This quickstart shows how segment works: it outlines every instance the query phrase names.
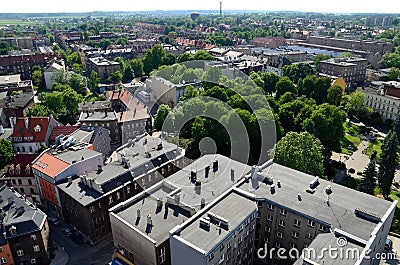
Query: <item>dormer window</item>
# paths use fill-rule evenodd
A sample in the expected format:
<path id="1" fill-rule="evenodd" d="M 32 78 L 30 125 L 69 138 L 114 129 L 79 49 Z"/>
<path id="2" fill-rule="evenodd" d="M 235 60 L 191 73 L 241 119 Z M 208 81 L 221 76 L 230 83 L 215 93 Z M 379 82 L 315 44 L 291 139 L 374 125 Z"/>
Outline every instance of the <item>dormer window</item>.
<path id="1" fill-rule="evenodd" d="M 14 174 L 14 164 L 12 164 L 9 168 L 9 174 L 12 175 Z"/>
<path id="2" fill-rule="evenodd" d="M 9 231 L 10 231 L 11 235 L 15 235 L 16 233 L 16 227 L 14 226 L 12 226 Z"/>
<path id="3" fill-rule="evenodd" d="M 34 127 L 34 131 L 37 133 L 41 132 L 41 126 L 37 125 Z"/>

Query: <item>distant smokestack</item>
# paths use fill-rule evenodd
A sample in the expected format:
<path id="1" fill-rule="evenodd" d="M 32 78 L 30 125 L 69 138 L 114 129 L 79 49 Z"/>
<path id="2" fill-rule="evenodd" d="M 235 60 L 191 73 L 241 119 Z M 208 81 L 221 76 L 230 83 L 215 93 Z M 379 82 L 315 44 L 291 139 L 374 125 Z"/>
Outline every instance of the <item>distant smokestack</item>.
<path id="1" fill-rule="evenodd" d="M 220 1 L 220 15 L 222 18 L 222 1 Z"/>

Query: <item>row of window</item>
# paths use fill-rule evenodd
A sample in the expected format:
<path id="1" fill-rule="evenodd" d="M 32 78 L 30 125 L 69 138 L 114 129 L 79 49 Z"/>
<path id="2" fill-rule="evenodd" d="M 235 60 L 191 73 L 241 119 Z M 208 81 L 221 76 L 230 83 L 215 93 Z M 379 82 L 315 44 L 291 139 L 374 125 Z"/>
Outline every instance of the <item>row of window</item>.
<path id="1" fill-rule="evenodd" d="M 18 182 L 18 185 L 23 185 L 22 179 L 12 179 L 12 183 L 13 185 L 17 185 Z M 28 179 L 28 185 L 33 185 L 32 180 L 30 179 Z M 18 172 L 17 174 L 19 174 Z"/>

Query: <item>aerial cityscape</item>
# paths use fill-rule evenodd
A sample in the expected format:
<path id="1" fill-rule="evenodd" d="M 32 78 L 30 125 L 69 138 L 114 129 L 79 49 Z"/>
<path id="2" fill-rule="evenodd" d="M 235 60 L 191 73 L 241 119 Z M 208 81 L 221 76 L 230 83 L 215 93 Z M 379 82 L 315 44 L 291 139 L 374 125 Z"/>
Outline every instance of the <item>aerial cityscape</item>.
<path id="1" fill-rule="evenodd" d="M 339 0 L 334 3 L 315 1 L 247 2 L 217 0 L 199 2 L 176 0 L 168 1 L 152 0 L 140 3 L 117 0 L 107 3 L 84 2 L 73 0 L 63 3 L 17 0 L 1 7 L 0 16 L 0 264 L 17 265 L 283 265 L 400 264 L 400 5 L 395 0 L 352 2 Z"/>

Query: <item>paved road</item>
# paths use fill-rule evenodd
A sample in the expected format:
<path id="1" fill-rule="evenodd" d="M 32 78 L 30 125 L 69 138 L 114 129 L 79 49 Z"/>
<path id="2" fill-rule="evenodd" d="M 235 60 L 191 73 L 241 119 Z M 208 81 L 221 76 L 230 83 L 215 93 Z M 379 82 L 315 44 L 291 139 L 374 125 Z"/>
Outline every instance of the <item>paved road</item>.
<path id="1" fill-rule="evenodd" d="M 393 242 L 393 244 L 392 249 L 383 253 L 382 254 L 387 256 L 387 258 L 380 261 L 380 265 L 396 265 L 400 264 L 399 253 L 400 255 L 400 239 L 392 236 L 389 236 Z"/>
<path id="2" fill-rule="evenodd" d="M 102 265 L 107 264 L 111 261 L 112 257 L 113 249 L 113 243 L 111 239 L 106 240 L 92 247 L 84 243 L 80 245 L 75 244 L 74 242 L 63 234 L 60 227 L 51 226 L 51 238 L 57 243 L 59 247 L 64 247 L 70 256 L 68 265 Z"/>

